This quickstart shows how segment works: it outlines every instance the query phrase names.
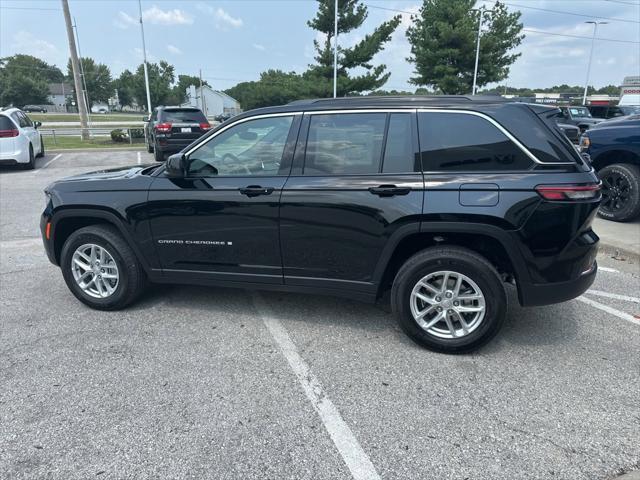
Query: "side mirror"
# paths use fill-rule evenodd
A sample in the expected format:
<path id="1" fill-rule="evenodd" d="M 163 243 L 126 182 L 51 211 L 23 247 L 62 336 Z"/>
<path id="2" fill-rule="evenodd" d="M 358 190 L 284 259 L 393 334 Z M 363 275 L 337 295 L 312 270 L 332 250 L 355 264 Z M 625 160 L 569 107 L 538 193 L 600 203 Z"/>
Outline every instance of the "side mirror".
<path id="1" fill-rule="evenodd" d="M 150 116 L 144 116 L 142 120 L 144 121 L 142 122 L 148 123 L 150 120 Z"/>
<path id="2" fill-rule="evenodd" d="M 168 177 L 173 178 L 182 178 L 186 177 L 188 161 L 185 155 L 181 153 L 177 153 L 169 156 L 165 163 L 165 171 Z"/>
<path id="3" fill-rule="evenodd" d="M 42 123 L 39 121 L 34 121 L 33 124 L 36 129 L 40 127 L 41 125 L 42 127 Z"/>

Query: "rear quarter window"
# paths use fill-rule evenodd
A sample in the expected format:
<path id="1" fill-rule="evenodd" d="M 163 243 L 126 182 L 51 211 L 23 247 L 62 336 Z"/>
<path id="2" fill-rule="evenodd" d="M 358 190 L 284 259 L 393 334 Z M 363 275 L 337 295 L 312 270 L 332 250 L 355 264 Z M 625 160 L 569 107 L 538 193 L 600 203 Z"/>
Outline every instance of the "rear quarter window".
<path id="1" fill-rule="evenodd" d="M 533 161 L 498 128 L 486 119 L 476 115 L 464 113 L 422 112 L 418 114 L 419 140 L 423 170 L 432 172 L 447 171 L 503 171 L 526 170 L 532 167 Z"/>
<path id="2" fill-rule="evenodd" d="M 7 117 L 3 115 L 0 115 L 0 130 L 12 130 L 16 128 L 16 127 L 12 121 Z"/>

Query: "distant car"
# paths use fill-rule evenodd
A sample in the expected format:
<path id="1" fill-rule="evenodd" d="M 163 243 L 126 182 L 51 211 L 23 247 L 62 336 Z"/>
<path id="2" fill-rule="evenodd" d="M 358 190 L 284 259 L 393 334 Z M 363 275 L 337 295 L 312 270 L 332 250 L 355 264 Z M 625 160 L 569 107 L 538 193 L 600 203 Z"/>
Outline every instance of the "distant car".
<path id="1" fill-rule="evenodd" d="M 581 106 L 571 106 L 567 107 L 560 107 L 562 118 L 560 119 L 561 123 L 577 125 L 582 133 L 591 127 L 603 121 L 602 119 L 593 118 L 587 107 Z"/>
<path id="2" fill-rule="evenodd" d="M 22 109 L 22 111 L 31 113 L 34 112 L 45 113 L 48 111 L 44 107 L 36 105 L 25 105 Z"/>
<path id="3" fill-rule="evenodd" d="M 602 182 L 602 194 L 603 198 L 598 213 L 603 218 L 620 222 L 624 222 L 632 220 L 640 215 L 640 115 L 633 115 L 621 120 L 611 120 L 603 123 L 583 134 L 580 142 L 581 150 L 589 154 L 593 168 L 598 174 Z"/>
<path id="4" fill-rule="evenodd" d="M 572 143 L 577 144 L 580 138 L 580 128 L 574 125 L 557 122 L 558 127 L 567 137 Z"/>
<path id="5" fill-rule="evenodd" d="M 10 108 L 5 110 L 0 111 L 0 165 L 16 165 L 21 166 L 25 169 L 33 169 L 35 166 L 35 158 L 44 156 L 45 151 L 44 144 L 40 132 L 36 129 L 42 124 L 39 122 L 33 122 L 22 110 L 15 108 Z"/>
<path id="6" fill-rule="evenodd" d="M 164 161 L 167 155 L 178 152 L 212 128 L 210 124 L 200 109 L 189 107 L 160 106 L 155 108 L 150 118 L 144 117 L 146 134 L 147 151 L 154 154 L 156 161 Z"/>
<path id="7" fill-rule="evenodd" d="M 224 113 L 214 117 L 215 120 L 221 123 L 231 118 L 232 116 L 232 115 L 228 113 Z"/>
<path id="8" fill-rule="evenodd" d="M 620 107 L 616 105 L 591 105 L 587 107 L 592 117 L 599 119 L 608 119 L 620 117 L 627 115 L 624 110 Z"/>

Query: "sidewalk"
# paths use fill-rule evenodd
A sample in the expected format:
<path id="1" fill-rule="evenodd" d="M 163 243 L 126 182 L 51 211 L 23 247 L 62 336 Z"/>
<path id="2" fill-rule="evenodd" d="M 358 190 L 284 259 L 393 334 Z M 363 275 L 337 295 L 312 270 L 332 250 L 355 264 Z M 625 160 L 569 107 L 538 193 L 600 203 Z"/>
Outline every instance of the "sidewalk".
<path id="1" fill-rule="evenodd" d="M 598 217 L 594 222 L 593 229 L 600 238 L 600 248 L 614 254 L 617 252 L 632 257 L 636 260 L 640 260 L 640 219 L 626 223 L 621 223 L 605 220 Z"/>

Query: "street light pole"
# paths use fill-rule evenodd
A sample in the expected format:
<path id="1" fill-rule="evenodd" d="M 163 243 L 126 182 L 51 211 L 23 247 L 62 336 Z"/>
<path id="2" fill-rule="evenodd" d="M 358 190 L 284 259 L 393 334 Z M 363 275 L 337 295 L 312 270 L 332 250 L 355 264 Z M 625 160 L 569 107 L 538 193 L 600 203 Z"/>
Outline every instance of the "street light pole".
<path id="1" fill-rule="evenodd" d="M 337 69 L 338 47 L 338 0 L 334 0 L 334 64 L 333 87 L 333 97 L 336 98 L 337 96 Z"/>
<path id="2" fill-rule="evenodd" d="M 483 18 L 482 15 L 485 8 L 477 9 L 478 13 L 478 23 L 477 40 L 476 49 L 475 62 L 473 82 L 472 91 L 472 95 L 475 95 L 476 91 L 477 78 L 479 58 L 480 44 L 480 37 Z"/>
<path id="3" fill-rule="evenodd" d="M 150 93 L 148 71 L 147 64 L 145 40 L 142 15 L 141 0 L 138 0 L 139 6 L 139 19 L 141 30 L 142 43 L 143 51 L 143 59 L 145 82 L 147 100 L 148 112 L 150 116 L 152 112 Z"/>
<path id="4" fill-rule="evenodd" d="M 594 27 L 589 58 L 584 91 L 582 104 L 586 106 L 586 102 L 590 72 L 595 41 L 598 25 L 608 24 L 608 22 L 590 21 L 584 22 L 588 24 L 593 24 Z"/>

